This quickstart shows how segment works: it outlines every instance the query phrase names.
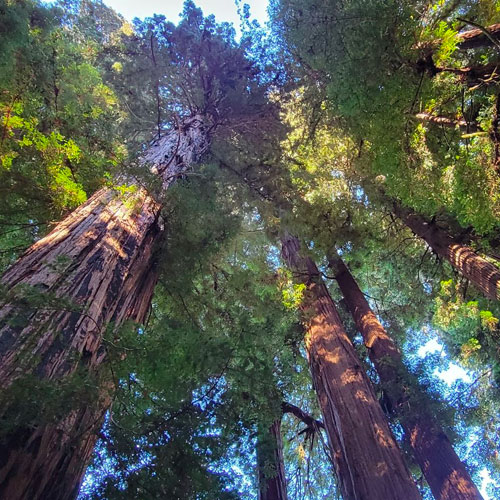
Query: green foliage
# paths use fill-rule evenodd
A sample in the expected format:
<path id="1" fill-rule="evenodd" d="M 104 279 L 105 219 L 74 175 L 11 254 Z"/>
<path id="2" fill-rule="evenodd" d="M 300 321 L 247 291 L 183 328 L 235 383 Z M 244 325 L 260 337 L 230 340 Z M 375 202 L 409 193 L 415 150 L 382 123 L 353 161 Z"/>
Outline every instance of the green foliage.
<path id="1" fill-rule="evenodd" d="M 101 388 L 103 381 L 94 374 L 81 370 L 60 381 L 47 381 L 33 375 L 27 375 L 18 379 L 6 390 L 2 391 L 0 398 L 0 403 L 7 411 L 3 412 L 0 424 L 0 443 L 6 447 L 11 440 L 21 436 L 34 426 L 46 423 L 50 424 L 58 422 L 69 414 L 72 408 L 86 408 L 99 407 L 98 403 L 99 397 L 103 396 Z"/>
<path id="2" fill-rule="evenodd" d="M 465 27 L 459 19 L 473 19 L 482 26 L 494 22 L 498 7 L 497 2 L 485 2 L 483 10 L 476 2 L 400 2 L 372 1 L 329 2 L 283 0 L 273 3 L 274 26 L 285 42 L 285 49 L 297 57 L 302 84 L 324 88 L 329 112 L 337 118 L 343 130 L 359 145 L 359 156 L 355 159 L 357 172 L 370 176 L 385 175 L 385 192 L 422 213 L 432 216 L 443 207 L 455 215 L 463 226 L 472 225 L 478 233 L 487 234 L 498 225 L 498 176 L 495 165 L 497 161 L 491 121 L 496 112 L 490 107 L 498 92 L 499 78 L 474 78 L 485 64 L 498 63 L 498 51 L 487 47 L 466 51 L 459 48 L 459 34 Z M 423 112 L 469 123 L 465 130 L 441 127 L 426 121 L 419 124 L 416 118 Z M 453 69 L 474 68 L 469 76 L 462 76 Z M 469 128 L 481 131 L 477 134 L 468 134 Z"/>
<path id="3" fill-rule="evenodd" d="M 493 473 L 500 465 L 492 450 L 498 426 L 499 336 L 500 308 L 450 278 L 450 270 L 435 260 L 426 247 L 393 218 L 379 188 L 463 237 L 461 227 L 471 227 L 467 235 L 494 252 L 499 212 L 494 127 L 499 82 L 496 77 L 460 76 L 457 71 L 498 62 L 498 53 L 489 46 L 464 52 L 460 47 L 461 17 L 486 25 L 498 16 L 498 2 L 435 2 L 278 0 L 272 3 L 274 48 L 264 55 L 263 31 L 248 32 L 236 43 L 233 26 L 217 23 L 188 1 L 177 27 L 160 15 L 130 24 L 99 1 L 66 0 L 51 8 L 32 1 L 2 1 L 0 7 L 0 265 L 5 268 L 22 249 L 44 234 L 52 223 L 105 184 L 126 200 L 142 185 L 157 195 L 158 180 L 137 160 L 150 138 L 166 133 L 184 117 L 202 113 L 211 126 L 212 145 L 204 160 L 158 198 L 165 233 L 154 252 L 160 275 L 147 325 L 127 324 L 118 331 L 110 324 L 103 340 L 107 363 L 97 377 L 78 372 L 64 381 L 50 384 L 31 377 L 21 378 L 4 396 L 3 404 L 16 409 L 2 421 L 1 436 L 32 425 L 38 419 L 49 422 L 76 406 L 96 404 L 102 382 L 112 380 L 117 389 L 82 496 L 86 498 L 254 498 L 255 437 L 281 414 L 281 401 L 292 401 L 317 417 L 318 411 L 305 357 L 298 311 L 304 291 L 281 266 L 276 240 L 281 225 L 304 239 L 326 280 L 331 273 L 324 263 L 337 251 L 349 264 L 377 315 L 395 338 L 414 374 L 396 379 L 413 398 L 409 413 L 426 405 L 460 447 L 473 438 L 478 451 L 470 460 L 477 471 L 486 464 Z M 297 498 L 329 498 L 335 486 L 320 434 L 313 437 L 288 415 L 283 424 L 287 471 Z M 478 383 L 456 382 L 456 395 L 431 376 L 442 357 L 414 358 L 433 322 L 449 356 L 478 375 Z M 27 322 L 33 309 L 54 308 L 78 311 L 78 307 L 38 288 L 21 287 L 1 294 L 22 312 L 14 320 Z M 416 118 L 421 112 L 470 123 L 446 128 Z M 345 311 L 340 312 L 364 362 L 368 355 Z M 391 387 L 382 387 L 369 362 L 364 363 L 381 398 Z M 51 269 L 62 274 L 70 263 L 62 257 Z M 441 404 L 443 394 L 453 404 L 450 409 Z M 342 298 L 329 279 L 332 296 Z M 391 422 L 396 435 L 401 434 L 397 421 Z"/>
<path id="4" fill-rule="evenodd" d="M 304 293 L 306 288 L 305 284 L 299 284 L 289 283 L 287 287 L 282 289 L 283 303 L 286 308 L 294 310 L 299 307 L 303 299 Z"/>
<path id="5" fill-rule="evenodd" d="M 0 43 L 3 47 L 0 65 L 9 71 L 1 71 L 0 88 L 0 216 L 0 240 L 1 258 L 7 263 L 19 252 L 47 230 L 48 224 L 82 203 L 91 194 L 109 180 L 126 154 L 119 132 L 125 113 L 120 109 L 116 95 L 104 82 L 104 75 L 96 64 L 100 54 L 90 29 L 80 34 L 66 26 L 63 11 L 31 1 L 14 2 L 6 1 L 0 7 L 1 23 L 9 29 L 2 32 Z"/>
<path id="6" fill-rule="evenodd" d="M 489 303 L 486 299 L 467 300 L 463 294 L 462 288 L 459 283 L 450 280 L 441 283 L 441 291 L 435 302 L 436 311 L 434 315 L 434 321 L 437 327 L 448 333 L 447 345 L 454 349 L 456 354 L 466 366 L 472 367 L 493 365 L 497 376 L 500 376 L 497 347 L 499 338 L 498 327 L 498 321 L 499 310 L 497 305 Z M 486 308 L 493 307 L 493 311 Z"/>
<path id="7" fill-rule="evenodd" d="M 94 465 L 95 477 L 99 477 L 100 460 L 112 460 L 116 471 L 93 490 L 96 497 L 119 498 L 124 494 L 140 496 L 140 491 L 168 491 L 170 498 L 194 498 L 198 495 L 221 498 L 231 493 L 214 493 L 213 488 L 231 487 L 231 480 L 225 471 L 223 483 L 216 479 L 230 455 L 229 444 L 239 442 L 242 448 L 259 422 L 273 419 L 280 410 L 281 392 L 293 389 L 293 355 L 290 350 L 290 333 L 297 318 L 282 306 L 280 292 L 272 276 L 272 270 L 266 261 L 267 247 L 247 247 L 243 232 L 222 248 L 204 249 L 203 255 L 190 254 L 193 264 L 184 263 L 192 272 L 186 276 L 186 269 L 167 267 L 153 302 L 153 313 L 147 328 L 139 331 L 131 325 L 120 333 L 119 339 L 106 342 L 118 388 L 113 414 Z M 170 242 L 182 245 L 186 238 L 192 243 L 192 236 L 179 232 Z M 183 206 L 191 186 L 178 188 L 185 194 L 180 199 Z M 208 225 L 206 230 L 214 233 L 218 228 Z M 121 493 L 119 484 L 127 484 L 127 490 Z M 251 466 L 245 456 L 245 467 Z"/>

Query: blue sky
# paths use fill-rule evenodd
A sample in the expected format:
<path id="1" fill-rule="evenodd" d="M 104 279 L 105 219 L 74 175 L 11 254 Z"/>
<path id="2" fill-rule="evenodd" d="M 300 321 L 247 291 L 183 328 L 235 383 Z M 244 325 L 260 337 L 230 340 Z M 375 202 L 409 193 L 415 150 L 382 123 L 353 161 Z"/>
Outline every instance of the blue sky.
<path id="1" fill-rule="evenodd" d="M 461 379 L 467 383 L 472 383 L 472 373 L 468 372 L 458 364 L 449 360 L 444 350 L 444 346 L 438 341 L 437 337 L 434 336 L 418 349 L 417 355 L 422 358 L 431 353 L 436 352 L 440 352 L 440 355 L 443 361 L 443 367 L 438 368 L 434 371 L 433 375 L 446 383 L 450 388 L 457 379 Z M 486 490 L 489 483 L 493 482 L 486 468 L 483 468 L 480 473 L 481 480 L 481 484 L 477 484 L 479 488 L 484 500 L 493 500 L 488 494 Z"/>
<path id="2" fill-rule="evenodd" d="M 104 3 L 111 7 L 130 21 L 135 17 L 143 18 L 157 14 L 163 14 L 171 21 L 176 23 L 179 19 L 179 15 L 183 8 L 184 0 L 104 0 Z M 236 0 L 195 0 L 195 4 L 202 9 L 205 15 L 214 14 L 216 18 L 219 22 L 225 21 L 232 22 L 237 29 L 239 25 L 239 17 L 237 11 Z M 249 4 L 252 17 L 256 19 L 262 24 L 266 23 L 267 17 L 267 10 L 268 0 L 247 0 L 240 2 Z"/>

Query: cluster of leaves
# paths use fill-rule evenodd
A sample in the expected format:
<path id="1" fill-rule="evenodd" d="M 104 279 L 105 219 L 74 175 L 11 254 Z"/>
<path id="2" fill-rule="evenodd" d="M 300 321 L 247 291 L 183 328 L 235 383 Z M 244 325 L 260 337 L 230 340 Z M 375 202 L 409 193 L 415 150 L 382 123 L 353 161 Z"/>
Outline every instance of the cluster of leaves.
<path id="1" fill-rule="evenodd" d="M 482 26 L 490 25 L 498 16 L 498 2 L 366 2 L 358 1 L 321 3 L 316 1 L 298 2 L 287 0 L 273 3 L 274 21 L 277 32 L 286 40 L 286 48 L 297 61 L 305 79 L 311 81 L 310 85 L 322 88 L 328 108 L 360 148 L 356 169 L 358 174 L 385 175 L 388 193 L 421 212 L 431 215 L 443 207 L 452 213 L 465 225 L 472 224 L 478 233 L 488 233 L 498 224 L 498 177 L 495 166 L 498 158 L 495 120 L 499 78 L 488 69 L 498 63 L 498 48 L 487 43 L 473 50 L 460 48 L 460 33 L 471 24 Z M 424 115 L 443 117 L 458 125 L 445 128 L 425 119 Z M 458 126 L 460 119 L 467 125 Z"/>
<path id="2" fill-rule="evenodd" d="M 127 154 L 119 137 L 120 124 L 125 116 L 119 105 L 115 94 L 104 81 L 104 76 L 96 64 L 100 56 L 97 43 L 90 29 L 82 37 L 68 26 L 65 11 L 58 7 L 45 7 L 35 1 L 27 0 L 19 2 L 4 1 L 0 7 L 3 25 L 8 29 L 2 30 L 0 43 L 2 50 L 0 65 L 4 68 L 0 85 L 0 190 L 2 194 L 0 204 L 1 248 L 2 256 L 7 262 L 21 249 L 46 230 L 47 225 L 84 201 L 87 196 L 110 179 Z M 70 1 L 62 7 L 69 9 Z M 123 21 L 115 14 L 115 20 Z"/>
<path id="3" fill-rule="evenodd" d="M 272 265 L 266 258 L 268 249 L 261 231 L 255 234 L 262 244 L 249 246 L 244 234 L 251 229 L 247 227 L 222 250 L 202 250 L 204 254 L 190 253 L 183 272 L 186 280 L 175 281 L 175 270 L 167 264 L 154 300 L 152 315 L 147 327 L 138 331 L 133 325 L 121 333 L 119 342 L 109 341 L 110 361 L 118 387 L 112 415 L 106 427 L 96 460 L 90 474 L 88 493 L 109 498 L 120 498 L 151 491 L 167 491 L 172 498 L 197 498 L 200 494 L 210 498 L 234 498 L 228 491 L 235 488 L 234 479 L 227 470 L 231 463 L 230 444 L 240 443 L 238 453 L 243 454 L 247 477 L 251 476 L 251 452 L 244 453 L 245 448 L 251 448 L 257 426 L 262 422 L 270 422 L 281 413 L 280 403 L 285 392 L 294 390 L 296 354 L 293 349 L 300 337 L 296 315 L 282 304 L 280 291 L 276 285 Z M 177 232 L 171 236 L 171 247 L 193 243 L 189 232 Z M 113 463 L 112 472 L 101 478 L 105 463 Z M 194 270 L 186 277 L 185 268 Z M 212 492 L 215 487 L 219 488 L 217 495 Z"/>

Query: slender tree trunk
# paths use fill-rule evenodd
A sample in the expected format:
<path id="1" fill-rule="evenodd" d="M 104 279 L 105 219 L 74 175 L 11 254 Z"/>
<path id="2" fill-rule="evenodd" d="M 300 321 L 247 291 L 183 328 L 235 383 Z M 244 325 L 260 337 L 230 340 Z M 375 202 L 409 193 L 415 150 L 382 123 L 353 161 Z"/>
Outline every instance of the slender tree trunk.
<path id="1" fill-rule="evenodd" d="M 394 213 L 412 230 L 414 234 L 422 238 L 430 247 L 435 253 L 446 260 L 465 277 L 473 283 L 475 287 L 487 297 L 494 300 L 500 300 L 500 269 L 477 254 L 469 247 L 455 241 L 449 234 L 432 222 L 428 222 L 421 216 L 407 210 L 394 203 Z"/>
<path id="2" fill-rule="evenodd" d="M 344 329 L 334 303 L 313 261 L 300 256 L 299 240 L 288 235 L 282 238 L 282 250 L 285 261 L 300 281 L 307 286 L 301 307 L 306 333 L 306 346 L 314 385 L 320 404 L 337 474 L 344 500 L 408 500 L 421 498 L 401 455 L 381 408 L 375 396 L 372 386 Z"/>
<path id="3" fill-rule="evenodd" d="M 86 467 L 91 457 L 97 434 L 112 400 L 113 379 L 105 374 L 106 344 L 102 339 L 109 324 L 115 331 L 126 319 L 142 323 L 147 315 L 157 277 L 155 251 L 163 232 L 160 216 L 160 205 L 141 187 L 131 194 L 122 195 L 110 189 L 102 189 L 63 221 L 48 235 L 33 245 L 2 277 L 1 283 L 7 292 L 7 298 L 0 306 L 0 386 L 2 390 L 0 410 L 0 419 L 8 423 L 14 418 L 23 418 L 16 395 L 31 384 L 39 391 L 32 395 L 29 389 L 22 394 L 35 404 L 45 401 L 43 387 L 63 387 L 80 377 L 98 380 L 93 401 L 84 400 L 58 401 L 52 417 L 42 414 L 36 420 L 23 423 L 2 439 L 0 465 L 0 498 L 11 500 L 67 500 L 76 496 Z M 185 172 L 207 147 L 208 139 L 202 120 L 196 116 L 186 120 L 149 149 L 144 160 L 153 165 L 153 171 L 161 176 L 163 189 Z"/>
<path id="4" fill-rule="evenodd" d="M 258 443 L 257 452 L 259 493 L 258 500 L 288 500 L 283 455 L 283 446 L 281 432 L 281 419 L 276 419 L 268 430 L 268 434 L 264 442 Z"/>
<path id="5" fill-rule="evenodd" d="M 416 114 L 415 116 L 419 121 L 431 123 L 444 127 L 451 128 L 458 128 L 461 130 L 469 132 L 478 132 L 478 125 L 474 122 L 470 122 L 470 123 L 463 119 L 455 119 L 447 117 L 433 115 L 430 113 L 425 112 L 421 112 Z"/>
<path id="6" fill-rule="evenodd" d="M 329 262 L 344 297 L 346 304 L 365 343 L 369 350 L 369 355 L 376 368 L 392 409 L 399 418 L 408 440 L 414 452 L 415 457 L 423 472 L 436 500 L 481 500 L 482 498 L 465 467 L 458 457 L 443 430 L 429 413 L 425 409 L 417 408 L 418 402 L 411 405 L 413 410 L 406 409 L 411 399 L 411 394 L 404 393 L 403 382 L 409 379 L 410 375 L 402 360 L 401 355 L 394 342 L 389 336 L 371 309 L 362 292 L 344 262 L 339 257 L 332 257 Z"/>

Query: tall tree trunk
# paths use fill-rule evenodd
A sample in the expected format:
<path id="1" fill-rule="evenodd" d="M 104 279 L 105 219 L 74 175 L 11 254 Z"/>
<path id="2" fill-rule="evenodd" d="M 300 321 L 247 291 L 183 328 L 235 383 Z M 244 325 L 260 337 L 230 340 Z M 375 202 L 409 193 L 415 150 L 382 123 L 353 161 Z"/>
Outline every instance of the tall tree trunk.
<path id="1" fill-rule="evenodd" d="M 362 292 L 344 262 L 338 257 L 331 257 L 330 263 L 349 310 L 369 352 L 370 358 L 376 368 L 392 409 L 399 418 L 407 438 L 414 452 L 415 457 L 422 470 L 436 500 L 478 500 L 482 498 L 465 467 L 458 457 L 443 430 L 431 415 L 416 402 L 410 406 L 414 409 L 408 411 L 408 403 L 411 403 L 411 394 L 405 393 L 402 382 L 409 379 L 410 375 L 402 360 L 400 352 L 371 309 Z"/>
<path id="2" fill-rule="evenodd" d="M 276 419 L 268 430 L 268 434 L 262 442 L 258 443 L 257 450 L 258 472 L 259 493 L 258 500 L 288 500 L 283 455 L 283 446 L 281 432 L 281 419 Z"/>
<path id="3" fill-rule="evenodd" d="M 314 385 L 320 404 L 337 474 L 344 500 L 409 500 L 421 498 L 404 462 L 403 457 L 393 437 L 381 408 L 375 396 L 372 386 L 344 329 L 334 303 L 313 261 L 300 256 L 299 240 L 287 234 L 282 240 L 282 250 L 285 261 L 300 281 L 307 286 L 301 307 L 306 334 L 306 346 Z"/>
<path id="4" fill-rule="evenodd" d="M 422 238 L 436 254 L 445 259 L 465 277 L 473 283 L 475 287 L 487 297 L 496 300 L 500 300 L 500 269 L 477 254 L 468 246 L 458 243 L 447 233 L 433 222 L 429 222 L 419 215 L 403 208 L 397 204 L 394 204 L 394 213 L 412 230 L 414 234 Z"/>
<path id="5" fill-rule="evenodd" d="M 29 389 L 21 394 L 36 403 L 45 397 L 40 388 L 66 385 L 79 377 L 100 377 L 93 402 L 75 400 L 58 402 L 52 419 L 42 414 L 37 420 L 24 423 L 2 439 L 2 450 L 0 462 L 0 497 L 11 500 L 67 500 L 76 496 L 106 412 L 110 407 L 113 390 L 112 378 L 105 375 L 106 345 L 103 339 L 106 328 L 111 324 L 115 331 L 126 320 L 144 322 L 148 311 L 157 277 L 155 251 L 163 232 L 160 220 L 160 205 L 141 187 L 131 194 L 123 195 L 109 189 L 102 189 L 55 227 L 52 232 L 32 246 L 2 277 L 1 283 L 7 292 L 7 298 L 0 307 L 0 385 L 2 389 L 0 417 L 5 424 L 24 415 L 19 415 L 19 402 L 14 396 L 24 387 L 37 387 L 39 392 L 31 395 Z M 143 161 L 153 164 L 153 171 L 161 177 L 163 189 L 184 173 L 208 146 L 206 129 L 200 117 L 196 116 L 186 120 L 150 148 Z M 40 303 L 39 294 L 48 300 Z"/>

